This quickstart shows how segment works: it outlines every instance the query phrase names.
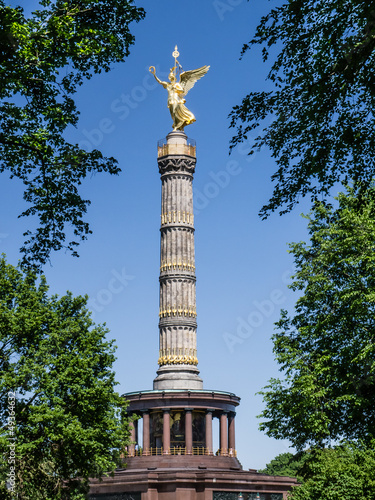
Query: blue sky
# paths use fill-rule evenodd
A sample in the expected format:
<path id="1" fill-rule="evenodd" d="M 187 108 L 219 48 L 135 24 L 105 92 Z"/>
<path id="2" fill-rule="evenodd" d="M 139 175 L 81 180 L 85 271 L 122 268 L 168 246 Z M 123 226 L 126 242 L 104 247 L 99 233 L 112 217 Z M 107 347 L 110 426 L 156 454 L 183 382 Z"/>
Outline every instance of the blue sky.
<path id="1" fill-rule="evenodd" d="M 306 223 L 299 214 L 308 211 L 309 205 L 303 202 L 289 215 L 274 215 L 262 222 L 256 214 L 272 193 L 270 177 L 275 169 L 274 161 L 266 150 L 248 158 L 246 144 L 228 155 L 229 141 L 233 132 L 229 127 L 228 114 L 248 91 L 269 88 L 265 80 L 269 67 L 262 63 L 260 49 L 256 48 L 239 61 L 242 44 L 250 39 L 260 18 L 275 2 L 237 0 L 176 2 L 171 0 L 143 0 L 136 3 L 147 11 L 146 19 L 132 28 L 137 39 L 126 62 L 84 84 L 76 96 L 81 115 L 78 127 L 69 131 L 69 139 L 87 148 L 97 147 L 106 155 L 116 157 L 123 172 L 118 177 L 98 175 L 84 182 L 82 193 L 93 202 L 86 217 L 94 234 L 79 248 L 80 258 L 76 259 L 63 252 L 53 255 L 51 265 L 44 268 L 52 293 L 63 294 L 69 289 L 75 294 L 88 294 L 95 321 L 107 325 L 118 347 L 116 367 L 119 393 L 150 389 L 156 373 L 158 354 L 158 301 L 160 198 L 161 187 L 156 158 L 156 143 L 171 130 L 166 91 L 152 80 L 147 68 L 153 64 L 162 80 L 173 64 L 172 52 L 177 43 L 180 54 L 179 60 L 185 70 L 210 65 L 210 72 L 188 93 L 187 104 L 198 121 L 185 129 L 188 136 L 196 140 L 198 158 L 194 186 L 195 203 L 198 343 L 198 357 L 204 388 L 233 392 L 242 398 L 236 419 L 238 457 L 245 468 L 261 468 L 275 456 L 288 450 L 288 443 L 271 439 L 258 430 L 259 421 L 256 417 L 263 409 L 261 396 L 256 395 L 271 377 L 278 376 L 278 368 L 273 358 L 271 336 L 281 307 L 292 310 L 296 297 L 286 287 L 294 265 L 286 243 L 307 238 Z M 24 208 L 22 185 L 2 174 L 0 188 L 0 248 L 13 265 L 18 261 L 23 232 L 32 221 L 16 217 Z M 14 2 L 32 11 L 36 1 Z"/>

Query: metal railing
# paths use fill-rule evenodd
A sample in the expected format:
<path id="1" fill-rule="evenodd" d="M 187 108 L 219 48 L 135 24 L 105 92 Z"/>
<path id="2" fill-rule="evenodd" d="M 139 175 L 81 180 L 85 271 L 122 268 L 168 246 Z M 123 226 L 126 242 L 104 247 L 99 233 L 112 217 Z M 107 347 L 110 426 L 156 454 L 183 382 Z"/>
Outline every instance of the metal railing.
<path id="1" fill-rule="evenodd" d="M 227 449 L 221 448 L 223 449 L 218 449 L 216 453 L 216 456 L 222 456 L 237 457 L 237 452 L 236 450 L 232 448 Z"/>
<path id="2" fill-rule="evenodd" d="M 169 155 L 186 155 L 196 157 L 196 145 L 194 140 L 188 139 L 188 144 L 167 144 L 163 138 L 162 140 L 158 141 L 158 157 Z"/>
<path id="3" fill-rule="evenodd" d="M 140 449 L 133 449 L 128 450 L 126 457 L 151 456 L 174 455 L 176 456 L 179 455 L 209 456 L 214 454 L 209 449 L 201 446 L 196 447 L 192 447 L 191 452 L 185 447 L 171 447 L 167 450 L 162 447 L 150 448 L 146 450 Z M 233 449 L 219 449 L 215 454 L 215 456 L 237 457 L 237 452 Z"/>

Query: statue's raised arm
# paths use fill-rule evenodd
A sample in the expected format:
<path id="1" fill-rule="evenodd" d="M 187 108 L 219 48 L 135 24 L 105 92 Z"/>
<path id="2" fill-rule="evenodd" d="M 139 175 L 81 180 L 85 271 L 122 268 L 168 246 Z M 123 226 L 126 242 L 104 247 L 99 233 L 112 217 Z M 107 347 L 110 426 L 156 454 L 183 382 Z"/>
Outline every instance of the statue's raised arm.
<path id="1" fill-rule="evenodd" d="M 157 82 L 163 86 L 165 88 L 167 88 L 168 83 L 160 80 L 156 75 L 156 71 L 154 66 L 150 66 L 149 69 L 149 70 L 153 75 Z"/>
<path id="2" fill-rule="evenodd" d="M 180 74 L 178 82 L 177 79 L 177 68 L 181 67 L 177 59 L 179 54 L 176 47 L 172 55 L 175 59 L 175 66 L 170 70 L 169 77 L 169 82 L 163 82 L 156 76 L 155 67 L 150 66 L 150 71 L 154 76 L 157 82 L 159 83 L 168 90 L 168 105 L 173 121 L 173 130 L 184 130 L 184 127 L 196 121 L 194 114 L 186 108 L 184 98 L 197 81 L 205 75 L 209 69 L 209 66 L 204 66 L 195 70 L 185 71 Z"/>

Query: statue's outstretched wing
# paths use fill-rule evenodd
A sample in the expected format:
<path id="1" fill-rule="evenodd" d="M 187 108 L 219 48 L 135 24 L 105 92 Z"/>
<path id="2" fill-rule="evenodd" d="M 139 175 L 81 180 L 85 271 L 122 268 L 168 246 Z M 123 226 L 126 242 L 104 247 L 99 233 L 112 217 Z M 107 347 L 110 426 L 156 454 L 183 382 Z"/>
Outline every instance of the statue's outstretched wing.
<path id="1" fill-rule="evenodd" d="M 184 91 L 184 95 L 186 95 L 196 82 L 198 80 L 204 76 L 208 71 L 210 67 L 206 65 L 202 67 L 195 70 L 191 70 L 181 73 L 180 78 L 180 83 Z"/>

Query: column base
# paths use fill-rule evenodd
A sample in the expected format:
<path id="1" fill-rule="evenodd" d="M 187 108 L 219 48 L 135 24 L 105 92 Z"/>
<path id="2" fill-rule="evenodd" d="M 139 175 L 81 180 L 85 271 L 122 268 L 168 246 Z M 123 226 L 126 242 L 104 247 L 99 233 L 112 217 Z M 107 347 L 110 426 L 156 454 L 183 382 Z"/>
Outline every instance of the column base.
<path id="1" fill-rule="evenodd" d="M 173 366 L 162 366 L 157 372 L 157 376 L 153 382 L 153 390 L 160 390 L 175 389 L 182 390 L 203 390 L 203 381 L 199 376 L 199 371 L 197 368 L 190 365 L 175 365 Z"/>

